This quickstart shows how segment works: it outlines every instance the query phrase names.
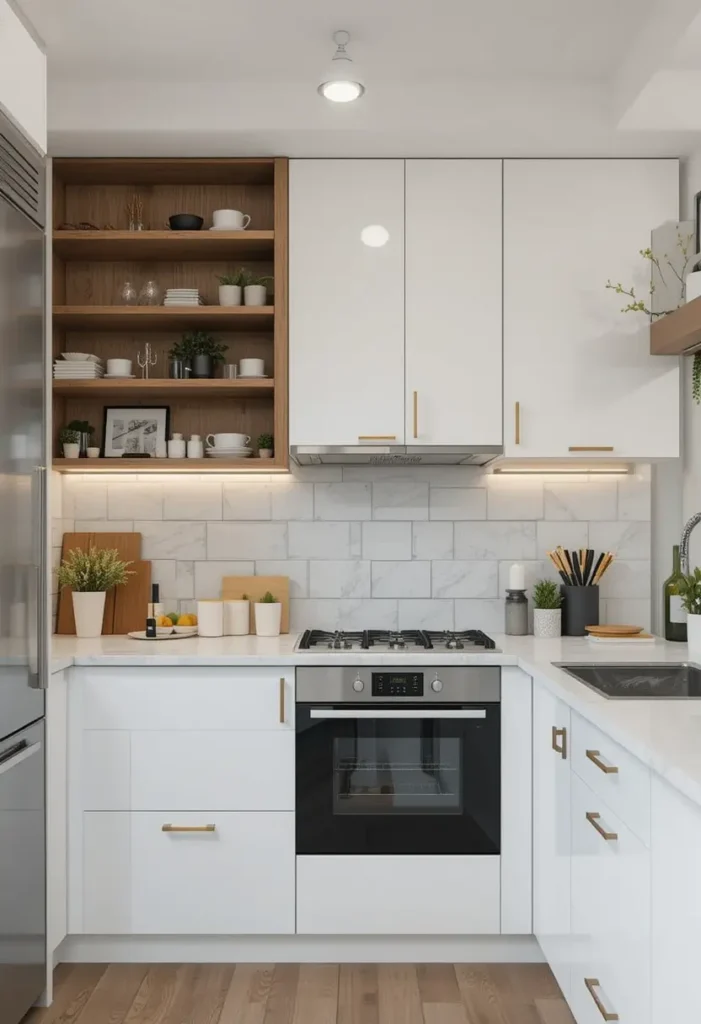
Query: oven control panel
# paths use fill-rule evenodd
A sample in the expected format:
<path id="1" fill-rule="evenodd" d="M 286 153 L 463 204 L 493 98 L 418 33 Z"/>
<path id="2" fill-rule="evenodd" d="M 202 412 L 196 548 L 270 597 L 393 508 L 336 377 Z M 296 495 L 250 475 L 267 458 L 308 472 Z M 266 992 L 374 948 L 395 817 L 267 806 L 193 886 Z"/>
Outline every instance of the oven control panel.
<path id="1" fill-rule="evenodd" d="M 383 697 L 421 697 L 424 693 L 424 674 L 412 672 L 391 672 L 372 672 L 372 696 Z"/>

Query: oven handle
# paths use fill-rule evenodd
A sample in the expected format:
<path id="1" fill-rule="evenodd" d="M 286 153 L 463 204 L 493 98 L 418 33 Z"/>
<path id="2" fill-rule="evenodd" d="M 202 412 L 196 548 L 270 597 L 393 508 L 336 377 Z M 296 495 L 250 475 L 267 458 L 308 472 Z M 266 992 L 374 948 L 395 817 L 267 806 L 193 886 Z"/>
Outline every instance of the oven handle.
<path id="1" fill-rule="evenodd" d="M 423 708 L 375 709 L 358 709 L 310 708 L 310 719 L 480 719 L 486 718 L 486 709 L 443 709 L 427 706 Z"/>

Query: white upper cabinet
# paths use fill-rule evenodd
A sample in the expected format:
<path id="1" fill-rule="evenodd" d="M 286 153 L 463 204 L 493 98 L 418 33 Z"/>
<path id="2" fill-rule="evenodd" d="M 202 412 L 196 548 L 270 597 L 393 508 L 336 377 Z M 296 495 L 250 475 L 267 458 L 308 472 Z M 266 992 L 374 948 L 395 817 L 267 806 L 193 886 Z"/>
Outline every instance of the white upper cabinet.
<path id="1" fill-rule="evenodd" d="M 290 362 L 290 440 L 292 444 L 357 445 L 367 439 L 404 443 L 405 392 L 404 381 L 404 160 L 294 160 L 290 162 L 289 206 Z M 388 235 L 384 245 L 368 244 L 385 238 L 380 228 Z M 363 236 L 364 229 L 376 228 Z"/>
<path id="2" fill-rule="evenodd" d="M 679 359 L 649 355 L 649 325 L 643 314 L 622 314 L 623 297 L 605 289 L 606 280 L 635 285 L 637 294 L 644 297 L 649 286 L 649 267 L 638 253 L 650 244 L 651 229 L 678 216 L 679 177 L 678 160 L 582 160 L 506 160 L 504 166 L 504 453 L 510 457 L 654 458 L 679 456 Z"/>
<path id="3" fill-rule="evenodd" d="M 0 0 L 0 106 L 43 154 L 47 151 L 46 57 L 20 19 L 6 0 Z"/>
<path id="4" fill-rule="evenodd" d="M 406 165 L 406 378 L 407 398 L 406 439 L 408 444 L 445 445 L 501 445 L 502 433 L 502 160 L 407 160 Z"/>

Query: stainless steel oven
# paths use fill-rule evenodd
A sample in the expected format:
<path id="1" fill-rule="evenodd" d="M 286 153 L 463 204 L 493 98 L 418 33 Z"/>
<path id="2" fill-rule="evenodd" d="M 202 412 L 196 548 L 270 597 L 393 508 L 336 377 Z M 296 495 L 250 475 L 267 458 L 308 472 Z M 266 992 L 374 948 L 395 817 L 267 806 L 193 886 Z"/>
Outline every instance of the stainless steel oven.
<path id="1" fill-rule="evenodd" d="M 297 670 L 296 747 L 296 854 L 500 854 L 500 668 L 491 666 L 432 668 L 389 665 L 374 667 L 301 667 Z"/>

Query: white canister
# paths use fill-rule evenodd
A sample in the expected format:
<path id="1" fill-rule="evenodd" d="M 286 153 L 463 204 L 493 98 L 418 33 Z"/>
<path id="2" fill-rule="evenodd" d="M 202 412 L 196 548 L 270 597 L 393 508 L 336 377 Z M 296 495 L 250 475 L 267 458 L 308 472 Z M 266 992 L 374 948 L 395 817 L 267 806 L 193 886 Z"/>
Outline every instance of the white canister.
<path id="1" fill-rule="evenodd" d="M 74 591 L 72 595 L 76 630 L 76 636 L 80 638 L 92 638 L 101 636 L 106 594 L 105 592 L 78 592 Z"/>
<path id="2" fill-rule="evenodd" d="M 203 445 L 200 435 L 193 433 L 187 443 L 187 457 L 191 459 L 198 459 L 203 458 L 204 454 Z"/>
<path id="3" fill-rule="evenodd" d="M 201 600 L 197 602 L 198 632 L 199 636 L 204 637 L 220 637 L 224 635 L 223 601 L 219 600 Z"/>
<path id="4" fill-rule="evenodd" d="M 559 638 L 561 635 L 561 608 L 555 609 L 534 609 L 533 614 L 533 622 L 534 626 L 533 631 L 535 637 L 546 639 Z"/>
<path id="5" fill-rule="evenodd" d="M 279 603 L 267 603 L 257 602 L 255 605 L 255 620 L 256 634 L 259 636 L 267 636 L 272 637 L 280 635 L 282 605 Z"/>
<path id="6" fill-rule="evenodd" d="M 250 631 L 250 602 L 247 600 L 227 600 L 223 602 L 224 610 L 224 635 L 248 635 Z"/>
<path id="7" fill-rule="evenodd" d="M 247 358 L 242 358 L 239 363 L 239 377 L 259 377 L 264 375 L 265 371 L 265 364 L 263 358 L 249 357 Z"/>
<path id="8" fill-rule="evenodd" d="M 168 458 L 180 459 L 186 457 L 186 443 L 181 433 L 174 433 L 168 443 Z"/>

